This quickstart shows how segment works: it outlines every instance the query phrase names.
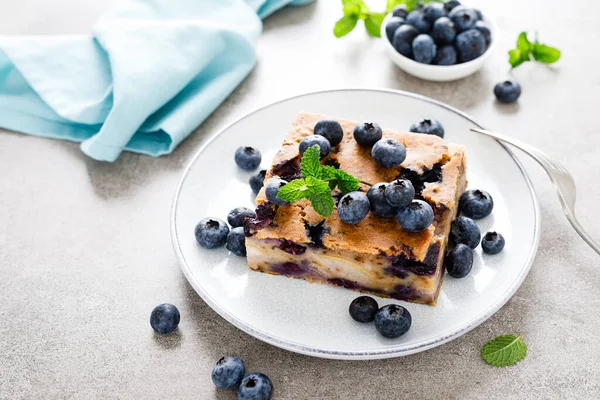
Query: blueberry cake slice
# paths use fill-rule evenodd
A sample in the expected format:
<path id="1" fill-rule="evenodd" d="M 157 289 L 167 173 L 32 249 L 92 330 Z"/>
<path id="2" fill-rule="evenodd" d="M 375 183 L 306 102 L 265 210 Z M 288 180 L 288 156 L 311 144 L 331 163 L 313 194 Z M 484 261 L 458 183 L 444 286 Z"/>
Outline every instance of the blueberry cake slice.
<path id="1" fill-rule="evenodd" d="M 393 168 L 383 168 L 373 161 L 370 148 L 359 145 L 352 137 L 357 122 L 336 118 L 345 132 L 342 140 L 321 163 L 340 168 L 367 183 L 390 182 L 398 178 L 409 179 L 415 188 L 415 197 L 429 203 L 434 211 L 434 222 L 425 230 L 415 233 L 404 230 L 395 218 L 382 218 L 370 213 L 357 225 L 349 225 L 340 220 L 336 210 L 327 219 L 316 213 L 306 199 L 284 206 L 277 206 L 268 202 L 262 189 L 257 198 L 257 218 L 246 222 L 245 228 L 248 265 L 252 270 L 341 286 L 386 297 L 420 303 L 435 305 L 443 278 L 443 261 L 451 224 L 457 213 L 459 199 L 466 186 L 466 160 L 464 147 L 449 143 L 437 136 L 384 130 L 383 137 L 391 137 L 403 143 L 406 148 L 407 157 L 401 165 Z M 315 124 L 326 116 L 307 113 L 299 113 L 266 175 L 266 181 L 277 176 L 287 181 L 301 177 L 299 143 L 305 136 L 312 135 Z M 360 190 L 366 192 L 369 186 L 363 185 Z"/>

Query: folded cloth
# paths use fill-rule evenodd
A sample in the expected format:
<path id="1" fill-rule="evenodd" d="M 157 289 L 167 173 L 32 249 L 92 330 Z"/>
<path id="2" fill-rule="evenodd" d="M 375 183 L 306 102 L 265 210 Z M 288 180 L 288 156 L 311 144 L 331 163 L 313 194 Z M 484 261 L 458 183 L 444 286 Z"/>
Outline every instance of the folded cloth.
<path id="1" fill-rule="evenodd" d="M 221 103 L 247 75 L 255 64 L 255 44 L 262 28 L 261 20 L 283 6 L 307 4 L 313 0 L 122 0 L 114 10 L 100 19 L 91 35 L 37 36 L 0 36 L 0 127 L 28 134 L 80 142 L 82 152 L 97 160 L 114 161 L 125 150 L 156 156 L 169 153 Z"/>

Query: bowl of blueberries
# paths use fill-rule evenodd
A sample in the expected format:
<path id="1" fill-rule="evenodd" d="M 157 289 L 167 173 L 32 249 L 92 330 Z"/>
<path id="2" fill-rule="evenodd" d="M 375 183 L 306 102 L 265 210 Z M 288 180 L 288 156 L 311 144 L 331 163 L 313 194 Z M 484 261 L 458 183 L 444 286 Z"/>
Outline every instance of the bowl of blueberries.
<path id="1" fill-rule="evenodd" d="M 498 31 L 493 21 L 476 9 L 468 7 L 455 0 L 444 2 L 432 2 L 418 6 L 408 13 L 405 5 L 396 6 L 385 18 L 381 26 L 381 34 L 389 55 L 394 63 L 405 72 L 422 79 L 433 81 L 448 81 L 460 79 L 472 74 L 481 68 L 493 49 L 495 42 L 493 38 Z"/>

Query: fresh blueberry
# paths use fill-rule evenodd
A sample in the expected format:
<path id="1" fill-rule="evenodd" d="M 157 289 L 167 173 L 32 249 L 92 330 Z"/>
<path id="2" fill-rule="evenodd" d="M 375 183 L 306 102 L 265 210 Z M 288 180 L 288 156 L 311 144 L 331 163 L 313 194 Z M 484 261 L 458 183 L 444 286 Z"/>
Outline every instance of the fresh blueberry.
<path id="1" fill-rule="evenodd" d="M 434 217 L 433 209 L 429 204 L 421 200 L 413 200 L 408 206 L 400 209 L 397 214 L 397 218 L 401 226 L 406 230 L 410 232 L 419 232 L 424 230 L 432 224 Z"/>
<path id="2" fill-rule="evenodd" d="M 249 171 L 256 169 L 260 165 L 262 157 L 260 151 L 252 147 L 246 146 L 247 147 L 242 146 L 237 149 L 235 153 L 235 162 L 241 169 Z"/>
<path id="3" fill-rule="evenodd" d="M 370 204 L 370 209 L 373 214 L 380 217 L 385 218 L 390 218 L 396 215 L 396 209 L 386 201 L 384 193 L 389 183 L 382 182 L 373 185 L 369 190 L 367 194 Z"/>
<path id="4" fill-rule="evenodd" d="M 401 54 L 406 57 L 412 57 L 412 43 L 414 39 L 419 33 L 413 26 L 404 24 L 397 29 L 394 34 L 392 41 L 394 48 Z"/>
<path id="5" fill-rule="evenodd" d="M 413 41 L 413 54 L 415 61 L 425 64 L 431 64 L 436 55 L 437 47 L 432 37 L 426 34 L 419 34 Z"/>
<path id="6" fill-rule="evenodd" d="M 270 400 L 273 392 L 273 385 L 270 379 L 265 375 L 261 373 L 251 373 L 243 378 L 237 390 L 237 400 Z"/>
<path id="7" fill-rule="evenodd" d="M 366 121 L 360 123 L 355 127 L 353 132 L 354 138 L 360 145 L 365 146 L 372 146 L 378 141 L 382 138 L 382 130 L 378 124 L 374 122 L 370 121 Z"/>
<path id="8" fill-rule="evenodd" d="M 226 248 L 234 254 L 241 257 L 246 257 L 247 253 L 246 251 L 245 238 L 244 228 L 240 226 L 232 229 L 228 234 L 226 244 Z"/>
<path id="9" fill-rule="evenodd" d="M 351 317 L 356 321 L 364 323 L 373 321 L 378 310 L 378 304 L 374 298 L 367 296 L 360 296 L 352 301 L 349 307 L 349 312 Z"/>
<path id="10" fill-rule="evenodd" d="M 289 203 L 277 197 L 279 190 L 289 182 L 278 178 L 274 178 L 269 180 L 266 185 L 265 194 L 268 201 L 274 204 L 282 206 L 289 204 Z"/>
<path id="11" fill-rule="evenodd" d="M 216 218 L 203 218 L 196 226 L 194 231 L 196 239 L 200 245 L 208 249 L 212 249 L 223 246 L 226 242 L 229 229 L 226 223 L 220 219 Z"/>
<path id="12" fill-rule="evenodd" d="M 456 30 L 453 22 L 447 17 L 442 17 L 435 21 L 433 25 L 432 36 L 435 41 L 439 44 L 451 44 L 454 42 L 456 35 Z"/>
<path id="13" fill-rule="evenodd" d="M 469 29 L 458 34 L 456 38 L 456 46 L 458 57 L 460 62 L 468 62 L 481 56 L 486 50 L 485 40 L 481 32 L 476 29 Z"/>
<path id="14" fill-rule="evenodd" d="M 478 19 L 477 15 L 473 9 L 464 7 L 453 9 L 449 16 L 452 21 L 455 25 L 456 30 L 459 32 L 465 31 L 474 28 L 476 23 Z"/>
<path id="15" fill-rule="evenodd" d="M 445 133 L 442 124 L 438 121 L 432 118 L 426 118 L 416 123 L 412 124 L 410 128 L 410 132 L 418 133 L 429 134 L 435 135 L 443 138 Z"/>
<path id="16" fill-rule="evenodd" d="M 158 333 L 162 334 L 166 334 L 171 332 L 176 329 L 180 321 L 180 313 L 176 306 L 168 303 L 164 303 L 159 305 L 154 308 L 151 314 L 150 323 L 152 328 Z"/>
<path id="17" fill-rule="evenodd" d="M 212 380 L 216 387 L 223 389 L 233 388 L 239 384 L 245 373 L 245 366 L 243 362 L 239 357 L 222 357 L 216 364 L 212 372 Z"/>
<path id="18" fill-rule="evenodd" d="M 461 243 L 468 245 L 471 249 L 475 249 L 480 242 L 481 236 L 479 228 L 473 220 L 467 217 L 462 216 L 458 216 L 452 223 L 449 237 L 452 243 L 457 244 Z"/>
<path id="19" fill-rule="evenodd" d="M 487 232 L 484 236 L 481 242 L 482 248 L 484 252 L 491 255 L 500 253 L 503 249 L 505 245 L 505 241 L 504 237 L 500 234 L 496 232 Z"/>
<path id="20" fill-rule="evenodd" d="M 255 212 L 245 207 L 238 207 L 232 210 L 231 210 L 227 217 L 228 223 L 233 227 L 237 227 L 242 226 L 245 219 L 248 218 L 256 218 Z"/>
<path id="21" fill-rule="evenodd" d="M 402 208 L 407 206 L 413 201 L 415 193 L 414 187 L 410 181 L 405 179 L 398 179 L 390 183 L 389 183 L 385 189 L 384 196 L 388 204 L 394 207 Z"/>
<path id="22" fill-rule="evenodd" d="M 322 158 L 328 155 L 331 149 L 331 146 L 329 142 L 324 136 L 318 135 L 312 135 L 306 137 L 302 139 L 299 145 L 299 152 L 302 156 L 306 150 L 310 147 L 315 146 L 313 145 L 318 145 L 320 150 L 320 157 Z"/>
<path id="23" fill-rule="evenodd" d="M 369 212 L 370 206 L 368 198 L 364 193 L 357 191 L 345 194 L 340 200 L 338 204 L 338 215 L 342 221 L 348 224 L 357 224 L 365 218 Z"/>
<path id="24" fill-rule="evenodd" d="M 475 29 L 477 29 L 483 36 L 486 43 L 488 45 L 491 41 L 491 31 L 487 24 L 485 22 L 481 21 L 477 21 L 475 25 Z"/>
<path id="25" fill-rule="evenodd" d="M 386 25 L 386 35 L 390 42 L 392 42 L 395 31 L 402 25 L 405 23 L 404 18 L 400 17 L 391 17 Z"/>
<path id="26" fill-rule="evenodd" d="M 257 173 L 249 178 L 249 183 L 252 190 L 257 195 L 264 185 L 264 181 L 266 176 L 266 170 L 262 170 Z"/>
<path id="27" fill-rule="evenodd" d="M 473 10 L 475 13 L 479 21 L 483 21 L 483 16 L 482 12 L 478 9 L 473 9 Z"/>
<path id="28" fill-rule="evenodd" d="M 454 46 L 450 45 L 446 45 L 439 47 L 436 56 L 433 61 L 433 64 L 438 65 L 452 65 L 456 64 L 457 60 L 457 55 Z"/>
<path id="29" fill-rule="evenodd" d="M 447 12 L 449 12 L 456 7 L 461 5 L 461 3 L 457 0 L 450 0 L 444 4 L 444 6 Z"/>
<path id="30" fill-rule="evenodd" d="M 491 214 L 494 204 L 493 199 L 490 194 L 484 191 L 476 189 L 477 190 L 468 190 L 463 193 L 460 199 L 460 209 L 465 216 L 474 219 L 481 219 Z"/>
<path id="31" fill-rule="evenodd" d="M 435 2 L 433 3 L 429 3 L 424 6 L 424 13 L 425 17 L 429 22 L 434 23 L 438 19 L 446 15 L 446 11 L 443 4 Z"/>
<path id="32" fill-rule="evenodd" d="M 494 88 L 494 93 L 499 102 L 506 103 L 511 103 L 517 100 L 521 93 L 521 88 L 518 82 L 514 80 L 506 80 L 506 81 L 496 84 Z"/>
<path id="33" fill-rule="evenodd" d="M 320 119 L 315 125 L 314 130 L 314 134 L 322 136 L 327 139 L 331 146 L 336 146 L 342 141 L 344 133 L 343 129 L 338 121 L 333 119 Z"/>
<path id="34" fill-rule="evenodd" d="M 406 149 L 402 143 L 392 138 L 384 138 L 375 143 L 372 149 L 372 156 L 378 164 L 386 168 L 391 168 L 399 165 L 406 159 Z"/>
<path id="35" fill-rule="evenodd" d="M 408 14 L 408 12 L 406 8 L 406 5 L 402 4 L 393 8 L 392 13 L 393 16 L 396 17 L 406 18 L 406 17 Z"/>
<path id="36" fill-rule="evenodd" d="M 451 277 L 456 278 L 463 278 L 469 274 L 472 268 L 473 262 L 473 252 L 471 248 L 464 244 L 458 244 L 448 252 L 445 258 L 444 263 L 446 270 Z"/>
<path id="37" fill-rule="evenodd" d="M 403 335 L 410 329 L 412 322 L 412 318 L 410 312 L 403 307 L 395 304 L 392 304 L 381 307 L 375 314 L 374 323 L 377 330 L 381 335 L 387 338 L 397 338 Z"/>
<path id="38" fill-rule="evenodd" d="M 431 29 L 431 23 L 426 19 L 423 11 L 419 9 L 415 9 L 409 13 L 405 19 L 406 24 L 410 25 L 416 28 L 419 33 L 428 33 Z"/>

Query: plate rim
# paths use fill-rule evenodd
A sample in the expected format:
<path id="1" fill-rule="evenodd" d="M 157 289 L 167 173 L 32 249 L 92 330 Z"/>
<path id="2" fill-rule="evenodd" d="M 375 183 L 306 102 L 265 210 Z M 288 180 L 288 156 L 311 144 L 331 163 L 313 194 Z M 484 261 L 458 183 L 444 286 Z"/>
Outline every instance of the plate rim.
<path id="1" fill-rule="evenodd" d="M 257 339 L 286 350 L 306 355 L 324 358 L 348 360 L 358 360 L 377 359 L 404 356 L 427 350 L 446 343 L 463 335 L 475 328 L 491 317 L 508 302 L 520 287 L 529 273 L 536 256 L 540 237 L 540 208 L 533 184 L 527 172 L 520 161 L 506 144 L 494 139 L 508 154 L 513 160 L 519 169 L 528 187 L 534 210 L 534 230 L 533 244 L 525 262 L 525 266 L 518 277 L 499 299 L 478 316 L 448 334 L 421 341 L 410 345 L 402 345 L 379 350 L 353 351 L 343 351 L 309 346 L 279 338 L 261 330 L 257 329 L 233 316 L 223 308 L 204 291 L 198 283 L 185 259 L 179 243 L 176 218 L 181 190 L 191 169 L 199 157 L 211 144 L 215 139 L 235 125 L 252 115 L 277 104 L 303 97 L 326 93 L 356 91 L 378 92 L 403 96 L 427 102 L 446 109 L 461 116 L 482 129 L 487 129 L 469 115 L 443 102 L 415 93 L 393 89 L 369 88 L 345 88 L 314 91 L 292 96 L 267 104 L 247 113 L 228 124 L 210 137 L 198 150 L 187 164 L 177 186 L 171 207 L 170 218 L 171 239 L 180 267 L 188 281 L 203 301 L 223 318 L 234 326 Z"/>

